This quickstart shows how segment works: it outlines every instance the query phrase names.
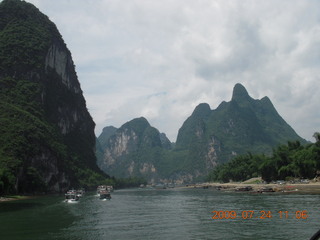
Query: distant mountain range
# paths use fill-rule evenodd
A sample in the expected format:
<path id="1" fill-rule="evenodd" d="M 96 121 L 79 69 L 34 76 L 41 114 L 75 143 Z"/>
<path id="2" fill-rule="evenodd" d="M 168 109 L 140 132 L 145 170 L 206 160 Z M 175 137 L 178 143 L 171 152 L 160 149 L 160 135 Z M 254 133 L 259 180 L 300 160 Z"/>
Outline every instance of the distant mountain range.
<path id="1" fill-rule="evenodd" d="M 228 161 L 235 156 L 249 152 L 270 154 L 275 146 L 294 140 L 306 143 L 284 120 L 278 113 L 268 97 L 257 100 L 250 97 L 243 85 L 235 84 L 231 102 L 222 102 L 217 109 L 211 110 L 209 104 L 203 103 L 198 105 L 179 130 L 176 143 L 170 143 L 166 137 L 155 128 L 151 126 L 145 118 L 138 118 L 126 123 L 118 129 L 111 127 L 106 127 L 97 140 L 101 148 L 97 149 L 98 165 L 105 172 L 116 177 L 142 176 L 153 182 L 189 182 L 201 179 L 218 164 Z"/>

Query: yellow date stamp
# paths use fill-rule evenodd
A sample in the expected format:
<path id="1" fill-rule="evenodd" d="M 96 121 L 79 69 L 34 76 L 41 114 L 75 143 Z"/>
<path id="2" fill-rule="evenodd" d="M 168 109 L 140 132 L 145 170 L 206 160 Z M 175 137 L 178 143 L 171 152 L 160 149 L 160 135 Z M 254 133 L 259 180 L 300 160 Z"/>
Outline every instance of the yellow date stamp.
<path id="1" fill-rule="evenodd" d="M 279 218 L 280 219 L 287 219 L 291 218 L 296 219 L 300 219 L 304 220 L 308 218 L 308 214 L 307 210 L 300 210 L 292 211 L 282 210 L 278 211 L 262 210 L 245 210 L 241 211 L 229 210 L 215 210 L 211 212 L 212 214 L 211 218 L 215 220 L 228 219 L 260 219 L 271 219 L 275 217 Z"/>

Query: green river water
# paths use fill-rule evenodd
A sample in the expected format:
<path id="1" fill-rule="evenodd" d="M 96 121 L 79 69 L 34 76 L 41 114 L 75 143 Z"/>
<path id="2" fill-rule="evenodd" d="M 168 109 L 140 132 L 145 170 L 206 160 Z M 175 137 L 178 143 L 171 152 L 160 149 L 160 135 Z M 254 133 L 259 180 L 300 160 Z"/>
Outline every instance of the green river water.
<path id="1" fill-rule="evenodd" d="M 127 240 L 144 239 L 224 239 L 251 240 L 274 239 L 284 240 L 291 239 L 301 240 L 308 239 L 320 229 L 320 195 L 303 195 L 298 193 L 282 194 L 273 193 L 267 194 L 254 194 L 218 191 L 213 189 L 192 189 L 176 188 L 163 190 L 147 189 L 137 189 L 117 190 L 112 193 L 112 200 L 101 201 L 94 193 L 87 193 L 78 203 L 64 203 L 64 196 L 48 196 L 16 201 L 0 203 L 0 240 L 27 239 L 33 240 L 42 239 L 46 240 L 57 239 L 93 240 L 108 239 L 123 239 Z"/>

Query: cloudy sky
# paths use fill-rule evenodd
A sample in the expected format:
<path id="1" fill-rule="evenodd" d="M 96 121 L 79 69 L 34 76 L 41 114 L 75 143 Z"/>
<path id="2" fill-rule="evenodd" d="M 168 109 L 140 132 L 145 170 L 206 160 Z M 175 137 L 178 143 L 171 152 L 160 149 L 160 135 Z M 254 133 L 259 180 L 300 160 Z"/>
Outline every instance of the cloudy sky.
<path id="1" fill-rule="evenodd" d="M 319 109 L 320 83 L 320 0 L 270 0 L 266 1 L 250 0 L 98 0 L 27 0 L 35 5 L 56 24 L 72 54 L 79 80 L 87 102 L 87 106 L 96 124 L 96 135 L 100 134 L 104 126 L 112 125 L 117 127 L 134 118 L 142 116 L 146 117 L 151 125 L 166 133 L 171 141 L 175 141 L 178 129 L 199 103 L 206 102 L 214 109 L 223 101 L 230 101 L 233 87 L 238 82 L 245 86 L 251 97 L 258 99 L 268 96 L 281 116 L 304 138 L 313 141 L 312 135 L 316 131 L 320 131 L 320 113 Z"/>

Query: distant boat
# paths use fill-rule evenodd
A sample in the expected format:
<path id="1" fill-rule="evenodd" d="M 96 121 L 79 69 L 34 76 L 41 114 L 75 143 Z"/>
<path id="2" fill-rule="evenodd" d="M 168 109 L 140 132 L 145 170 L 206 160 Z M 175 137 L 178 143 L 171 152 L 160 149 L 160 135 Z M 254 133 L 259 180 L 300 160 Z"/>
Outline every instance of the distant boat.
<path id="1" fill-rule="evenodd" d="M 79 201 L 79 196 L 77 195 L 77 191 L 75 190 L 69 190 L 65 195 L 65 202 L 69 203 L 73 203 Z"/>
<path id="2" fill-rule="evenodd" d="M 80 189 L 76 191 L 76 193 L 79 198 L 83 196 L 85 194 L 85 190 L 84 189 Z"/>
<path id="3" fill-rule="evenodd" d="M 97 194 L 99 195 L 101 191 L 107 190 L 107 186 L 105 185 L 101 185 L 97 187 Z"/>
<path id="4" fill-rule="evenodd" d="M 164 184 L 157 184 L 156 186 L 155 184 L 155 189 L 166 189 L 166 185 Z"/>
<path id="5" fill-rule="evenodd" d="M 103 200 L 107 199 L 110 200 L 111 198 L 111 194 L 106 190 L 101 190 L 99 194 L 99 198 Z"/>
<path id="6" fill-rule="evenodd" d="M 251 191 L 254 189 L 250 186 L 247 186 L 243 187 L 239 187 L 234 190 L 237 191 L 241 191 L 242 192 L 247 191 Z"/>
<path id="7" fill-rule="evenodd" d="M 269 187 L 264 187 L 257 190 L 258 193 L 262 193 L 275 192 L 275 190 L 273 188 Z"/>

